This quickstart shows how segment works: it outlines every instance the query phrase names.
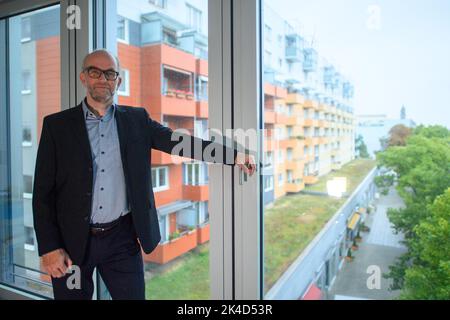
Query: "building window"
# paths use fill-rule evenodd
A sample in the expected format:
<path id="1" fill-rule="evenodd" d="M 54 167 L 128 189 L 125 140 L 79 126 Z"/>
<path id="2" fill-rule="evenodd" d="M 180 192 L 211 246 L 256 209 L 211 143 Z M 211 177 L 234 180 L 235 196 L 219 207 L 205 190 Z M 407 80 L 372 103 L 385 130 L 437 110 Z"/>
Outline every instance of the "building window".
<path id="1" fill-rule="evenodd" d="M 266 24 L 265 27 L 265 39 L 267 42 L 271 42 L 272 34 L 272 28 Z"/>
<path id="2" fill-rule="evenodd" d="M 31 40 L 31 21 L 30 17 L 24 17 L 23 19 L 22 17 L 21 25 L 22 29 L 21 30 L 21 42 L 26 42 Z"/>
<path id="3" fill-rule="evenodd" d="M 167 167 L 158 167 L 156 168 L 152 168 L 152 179 L 153 191 L 158 192 L 156 191 L 160 191 L 167 190 L 169 187 L 169 178 L 168 180 L 169 168 Z"/>
<path id="4" fill-rule="evenodd" d="M 24 70 L 22 73 L 22 88 L 21 93 L 24 94 L 30 94 L 31 92 L 31 72 L 28 70 Z"/>
<path id="5" fill-rule="evenodd" d="M 117 27 L 117 40 L 120 42 L 129 43 L 129 21 L 125 18 L 118 16 Z"/>
<path id="6" fill-rule="evenodd" d="M 24 126 L 22 132 L 23 132 L 22 145 L 24 147 L 28 147 L 32 146 L 32 139 L 31 128 L 27 126 Z"/>
<path id="7" fill-rule="evenodd" d="M 264 179 L 264 191 L 267 192 L 273 190 L 273 176 L 265 176 Z"/>
<path id="8" fill-rule="evenodd" d="M 289 183 L 293 183 L 293 174 L 292 170 L 287 170 L 287 182 Z"/>
<path id="9" fill-rule="evenodd" d="M 200 33 L 202 32 L 202 12 L 192 6 L 187 4 L 188 20 L 188 25 L 196 31 Z"/>
<path id="10" fill-rule="evenodd" d="M 278 176 L 278 186 L 282 186 L 284 183 L 284 176 L 281 172 Z"/>
<path id="11" fill-rule="evenodd" d="M 118 95 L 125 96 L 129 96 L 130 94 L 130 85 L 129 70 L 125 69 L 121 69 L 120 72 L 120 77 L 122 78 L 122 82 L 118 90 Z"/>
<path id="12" fill-rule="evenodd" d="M 269 152 L 271 151 L 265 153 L 265 164 L 264 162 L 265 167 L 271 167 L 273 164 L 273 152 Z"/>
<path id="13" fill-rule="evenodd" d="M 293 159 L 293 150 L 292 148 L 288 148 L 287 151 L 287 159 L 288 161 L 292 161 Z"/>
<path id="14" fill-rule="evenodd" d="M 149 0 L 149 3 L 164 9 L 167 7 L 167 1 L 165 0 Z"/>
<path id="15" fill-rule="evenodd" d="M 35 249 L 34 230 L 32 227 L 25 226 L 24 229 L 25 237 L 24 248 L 27 250 L 34 251 Z"/>
<path id="16" fill-rule="evenodd" d="M 187 185 L 205 185 L 207 182 L 206 178 L 207 174 L 205 171 L 206 167 L 204 164 L 200 163 L 186 163 L 184 166 L 184 184 Z"/>
<path id="17" fill-rule="evenodd" d="M 284 161 L 283 151 L 282 150 L 278 150 L 278 162 L 281 163 Z"/>
<path id="18" fill-rule="evenodd" d="M 265 52 L 264 61 L 265 66 L 269 67 L 271 66 L 271 62 L 272 56 L 271 52 L 270 52 L 266 50 Z"/>
<path id="19" fill-rule="evenodd" d="M 33 186 L 32 187 L 33 181 L 33 177 L 29 175 L 24 175 L 23 178 L 23 198 L 26 199 L 30 199 L 32 198 Z"/>

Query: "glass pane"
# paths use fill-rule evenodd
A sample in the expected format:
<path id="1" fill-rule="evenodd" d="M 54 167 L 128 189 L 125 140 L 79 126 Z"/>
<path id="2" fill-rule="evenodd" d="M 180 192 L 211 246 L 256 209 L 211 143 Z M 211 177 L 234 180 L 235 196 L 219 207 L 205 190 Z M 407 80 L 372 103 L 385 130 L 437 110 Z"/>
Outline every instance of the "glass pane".
<path id="1" fill-rule="evenodd" d="M 407 10 L 399 1 L 384 1 L 374 5 L 374 1 L 297 0 L 264 0 L 263 5 L 262 40 L 261 54 L 263 58 L 265 152 L 275 152 L 275 164 L 263 171 L 265 182 L 263 217 L 264 221 L 264 294 L 267 299 L 449 299 L 447 273 L 440 262 L 449 260 L 448 226 L 438 225 L 438 221 L 449 221 L 450 204 L 448 164 L 450 160 L 448 144 L 450 119 L 444 106 L 449 99 L 450 45 L 450 3 L 446 1 L 409 1 Z M 267 176 L 279 177 L 273 189 L 269 189 Z"/>
<path id="2" fill-rule="evenodd" d="M 0 269 L 0 282 L 47 297 L 53 297 L 50 279 L 41 269 L 33 225 L 32 193 L 36 155 L 42 127 L 43 119 L 46 115 L 60 111 L 60 51 L 59 20 L 60 10 L 59 6 L 53 6 L 8 19 L 10 27 L 7 49 L 10 54 L 8 67 L 10 90 L 9 118 L 4 118 L 9 124 L 9 132 L 6 132 L 6 127 L 1 127 L 1 136 L 9 139 L 10 149 L 8 153 L 2 148 L 2 163 L 9 172 L 0 176 L 2 186 L 10 186 L 6 189 L 2 188 L 1 192 L 11 197 L 0 208 L 2 233 L 1 246 L 4 263 Z"/>
<path id="3" fill-rule="evenodd" d="M 164 124 L 173 129 L 185 129 L 191 134 L 203 135 L 207 127 L 208 115 L 208 5 L 207 0 L 173 1 L 159 1 L 137 0 L 131 2 L 126 0 L 117 0 L 117 16 L 126 20 L 117 27 L 121 38 L 128 39 L 128 42 L 118 41 L 117 46 L 118 54 L 122 67 L 128 70 L 129 96 L 119 96 L 119 104 L 145 107 L 152 119 Z M 168 187 L 154 192 L 160 225 L 162 240 L 156 249 L 150 254 L 144 254 L 146 282 L 146 295 L 148 299 L 206 299 L 210 298 L 209 277 L 209 225 L 204 212 L 198 210 L 199 204 L 206 204 L 208 197 L 208 185 L 192 185 L 199 177 L 199 167 L 185 166 L 187 159 L 172 159 L 171 155 L 152 150 L 152 167 L 168 166 Z M 162 171 L 158 182 L 165 183 L 165 177 Z"/>

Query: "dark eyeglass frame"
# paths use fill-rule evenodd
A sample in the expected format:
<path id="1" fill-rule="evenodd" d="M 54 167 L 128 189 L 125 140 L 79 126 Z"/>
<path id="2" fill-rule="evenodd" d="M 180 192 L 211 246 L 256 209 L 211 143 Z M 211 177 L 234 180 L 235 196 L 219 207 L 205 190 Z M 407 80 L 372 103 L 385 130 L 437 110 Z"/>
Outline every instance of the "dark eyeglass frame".
<path id="1" fill-rule="evenodd" d="M 96 67 L 91 66 L 83 69 L 84 72 L 87 72 L 88 76 L 94 79 L 100 79 L 102 72 L 106 80 L 111 81 L 115 81 L 119 77 L 120 73 L 114 70 L 109 69 L 107 70 L 103 70 Z M 98 71 L 99 73 L 98 77 L 92 76 L 91 73 L 92 70 Z"/>

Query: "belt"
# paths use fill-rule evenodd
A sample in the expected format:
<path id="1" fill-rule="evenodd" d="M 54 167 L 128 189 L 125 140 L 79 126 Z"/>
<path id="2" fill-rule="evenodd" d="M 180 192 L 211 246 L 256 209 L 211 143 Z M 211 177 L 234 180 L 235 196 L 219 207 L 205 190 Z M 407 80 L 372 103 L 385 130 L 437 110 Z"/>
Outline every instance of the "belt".
<path id="1" fill-rule="evenodd" d="M 90 227 L 90 234 L 95 236 L 104 234 L 112 230 L 120 224 L 122 220 L 131 216 L 130 214 L 131 212 L 127 214 L 123 216 L 122 216 L 115 220 L 107 223 L 101 223 L 91 224 Z"/>

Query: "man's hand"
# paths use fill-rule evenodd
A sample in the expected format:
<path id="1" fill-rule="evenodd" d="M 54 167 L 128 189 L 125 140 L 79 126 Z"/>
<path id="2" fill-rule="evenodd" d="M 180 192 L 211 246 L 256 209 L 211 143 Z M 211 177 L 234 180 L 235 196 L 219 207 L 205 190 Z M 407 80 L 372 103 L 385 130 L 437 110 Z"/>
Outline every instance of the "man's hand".
<path id="1" fill-rule="evenodd" d="M 42 261 L 42 265 L 45 271 L 50 275 L 55 278 L 60 278 L 65 275 L 68 268 L 71 268 L 72 264 L 72 261 L 64 249 L 57 249 L 46 254 L 41 257 Z"/>
<path id="2" fill-rule="evenodd" d="M 235 164 L 242 170 L 246 173 L 252 176 L 256 170 L 256 165 L 255 160 L 253 156 L 238 152 L 235 159 Z"/>

